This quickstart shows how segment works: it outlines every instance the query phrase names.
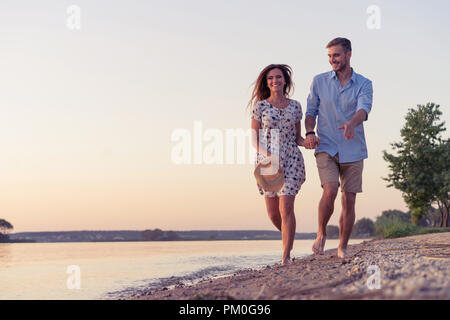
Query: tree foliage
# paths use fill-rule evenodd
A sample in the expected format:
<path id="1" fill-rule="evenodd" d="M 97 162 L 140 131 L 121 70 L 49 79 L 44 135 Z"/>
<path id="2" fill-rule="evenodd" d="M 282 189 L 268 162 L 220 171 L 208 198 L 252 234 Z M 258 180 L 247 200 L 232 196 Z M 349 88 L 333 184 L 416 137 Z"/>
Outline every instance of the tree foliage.
<path id="1" fill-rule="evenodd" d="M 339 227 L 334 225 L 328 225 L 326 228 L 326 233 L 328 238 L 332 239 L 333 238 L 339 238 Z"/>
<path id="2" fill-rule="evenodd" d="M 410 222 L 411 220 L 411 213 L 409 212 L 406 213 L 400 210 L 399 210 L 393 209 L 395 210 L 386 210 L 382 211 L 381 217 L 389 219 L 394 219 L 405 222 Z"/>
<path id="3" fill-rule="evenodd" d="M 450 147 L 449 140 L 442 140 L 441 133 L 446 130 L 444 122 L 438 122 L 442 113 L 439 109 L 439 105 L 431 103 L 424 105 L 419 105 L 415 108 L 409 110 L 405 118 L 406 122 L 400 133 L 402 140 L 391 145 L 396 154 L 391 154 L 383 150 L 383 159 L 388 162 L 390 172 L 385 180 L 390 183 L 387 187 L 394 187 L 402 192 L 403 197 L 412 214 L 412 222 L 417 224 L 420 218 L 428 213 L 431 205 L 436 202 L 441 210 L 441 226 L 448 226 L 449 195 L 450 185 L 449 181 L 450 167 Z"/>
<path id="4" fill-rule="evenodd" d="M 155 229 L 153 230 L 145 230 L 141 232 L 141 236 L 143 240 L 148 241 L 175 241 L 180 239 L 179 235 L 176 232 L 172 231 L 163 231 L 160 229 Z"/>
<path id="5" fill-rule="evenodd" d="M 367 218 L 360 218 L 354 225 L 352 231 L 352 236 L 355 237 L 371 237 L 375 235 L 375 225 L 373 221 L 371 219 Z"/>
<path id="6" fill-rule="evenodd" d="M 0 219 L 0 233 L 4 233 L 8 232 L 13 229 L 13 225 L 9 222 L 3 219 Z"/>
<path id="7" fill-rule="evenodd" d="M 153 230 L 146 230 L 141 233 L 142 238 L 147 241 L 154 241 L 163 240 L 164 234 L 165 233 L 161 230 L 159 229 L 155 229 Z"/>
<path id="8" fill-rule="evenodd" d="M 9 238 L 10 237 L 6 234 L 9 232 L 13 229 L 13 225 L 9 222 L 3 219 L 0 219 L 0 242 L 3 241 L 7 241 Z"/>
<path id="9" fill-rule="evenodd" d="M 375 226 L 376 234 L 385 238 L 394 238 L 407 236 L 416 233 L 421 227 L 414 225 L 409 221 L 404 220 L 398 215 L 381 215 L 376 218 Z"/>

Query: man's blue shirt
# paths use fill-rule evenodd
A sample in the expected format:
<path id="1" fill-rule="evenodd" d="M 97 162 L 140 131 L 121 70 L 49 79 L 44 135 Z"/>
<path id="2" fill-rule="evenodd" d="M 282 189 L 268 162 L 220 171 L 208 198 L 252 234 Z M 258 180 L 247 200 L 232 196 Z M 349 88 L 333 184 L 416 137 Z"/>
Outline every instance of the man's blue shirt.
<path id="1" fill-rule="evenodd" d="M 343 88 L 342 87 L 334 71 L 327 72 L 315 76 L 312 83 L 307 101 L 307 109 L 306 114 L 314 118 L 318 117 L 317 126 L 317 134 L 320 139 L 320 143 L 315 152 L 327 152 L 331 157 L 339 153 L 339 162 L 343 163 L 359 161 L 368 157 L 363 125 L 362 123 L 355 128 L 355 136 L 349 140 L 345 139 L 343 129 L 339 130 L 337 129 L 352 119 L 356 112 L 362 109 L 366 111 L 367 115 L 371 112 L 373 93 L 372 82 L 361 75 L 352 70 L 352 74 L 351 78 Z"/>

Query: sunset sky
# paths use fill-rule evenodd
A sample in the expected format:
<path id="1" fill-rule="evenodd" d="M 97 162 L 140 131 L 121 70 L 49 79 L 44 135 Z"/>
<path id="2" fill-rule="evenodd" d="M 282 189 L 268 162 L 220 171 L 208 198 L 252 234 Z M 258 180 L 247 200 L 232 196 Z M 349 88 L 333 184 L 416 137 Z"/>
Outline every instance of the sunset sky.
<path id="1" fill-rule="evenodd" d="M 166 230 L 233 229 L 275 229 L 268 219 L 263 198 L 259 193 L 253 175 L 253 164 L 249 158 L 244 164 L 175 164 L 172 158 L 172 150 L 178 144 L 170 139 L 176 129 L 186 129 L 195 140 L 194 122 L 200 121 L 203 135 L 209 128 L 225 137 L 228 129 L 248 130 L 251 116 L 246 108 L 251 92 L 251 85 L 264 67 L 272 63 L 288 63 L 294 70 L 295 93 L 291 96 L 302 104 L 304 113 L 310 84 L 315 75 L 330 70 L 325 47 L 329 40 L 339 36 L 350 38 L 353 47 L 352 68 L 373 81 L 374 95 L 373 109 L 365 126 L 369 157 L 365 162 L 362 193 L 357 198 L 357 219 L 364 217 L 374 218 L 386 209 L 407 210 L 399 191 L 386 187 L 387 165 L 382 158 L 382 150 L 390 150 L 390 143 L 400 139 L 400 131 L 408 108 L 429 102 L 440 103 L 444 122 L 450 123 L 449 1 L 441 1 L 299 1 L 232 0 L 226 1 L 99 1 L 15 1 L 0 2 L 0 100 L 2 112 L 0 119 L 0 143 L 2 150 L 0 161 L 0 217 L 14 224 L 14 232 L 80 230 L 138 230 L 158 228 Z M 321 192 L 313 151 L 302 149 L 308 178 L 296 199 L 297 232 L 313 232 L 317 230 L 317 207 Z M 375 17 L 366 10 L 372 5 L 379 6 L 380 29 L 369 29 L 367 22 Z M 67 23 L 75 21 L 73 12 L 66 9 L 75 4 L 80 10 L 80 29 L 70 28 Z M 338 199 L 330 224 L 337 225 L 341 207 Z M 204 150 L 208 145 L 208 140 L 198 135 Z"/>

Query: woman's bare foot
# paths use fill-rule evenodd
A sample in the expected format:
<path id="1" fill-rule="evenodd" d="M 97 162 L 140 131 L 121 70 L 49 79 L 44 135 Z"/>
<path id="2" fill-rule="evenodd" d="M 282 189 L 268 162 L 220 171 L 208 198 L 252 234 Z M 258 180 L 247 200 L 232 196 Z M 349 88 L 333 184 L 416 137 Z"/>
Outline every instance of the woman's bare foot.
<path id="1" fill-rule="evenodd" d="M 285 256 L 283 254 L 282 259 L 281 265 L 288 265 L 292 263 L 291 259 L 290 254 Z"/>
<path id="2" fill-rule="evenodd" d="M 312 247 L 312 251 L 316 254 L 322 255 L 324 252 L 324 248 L 326 240 L 326 236 L 320 236 L 318 235 Z"/>
<path id="3" fill-rule="evenodd" d="M 339 247 L 338 248 L 337 256 L 340 258 L 347 258 L 348 256 L 347 249 L 345 248 L 346 249 Z"/>

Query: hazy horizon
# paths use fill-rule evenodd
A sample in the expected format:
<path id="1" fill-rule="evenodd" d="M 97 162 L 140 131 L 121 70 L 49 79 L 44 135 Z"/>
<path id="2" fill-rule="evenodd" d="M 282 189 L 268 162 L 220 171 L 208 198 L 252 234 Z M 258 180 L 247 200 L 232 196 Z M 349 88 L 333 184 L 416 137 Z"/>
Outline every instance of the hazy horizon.
<path id="1" fill-rule="evenodd" d="M 87 231 L 92 232 L 99 231 L 97 232 L 118 231 L 139 231 L 159 229 L 163 231 L 185 232 L 194 231 L 272 231 L 276 232 L 279 230 L 259 229 L 193 229 L 183 230 L 167 229 L 163 229 L 156 227 L 155 228 L 133 229 L 110 229 L 106 230 L 104 229 L 91 229 L 69 230 L 41 230 L 13 232 L 9 234 L 13 234 L 31 232 L 80 232 Z M 301 232 L 297 231 L 296 233 L 312 233 L 316 231 L 306 232 Z"/>
<path id="2" fill-rule="evenodd" d="M 400 141 L 400 131 L 408 109 L 428 102 L 440 103 L 443 121 L 450 122 L 450 64 L 448 56 L 450 23 L 447 18 L 450 2 L 437 0 L 430 3 L 380 0 L 375 3 L 380 12 L 377 17 L 369 10 L 374 3 L 354 0 L 338 3 L 334 1 L 240 1 L 214 2 L 203 0 L 183 1 L 179 0 L 112 3 L 107 1 L 77 1 L 74 9 L 69 2 L 50 0 L 35 2 L 21 0 L 0 4 L 1 98 L 4 114 L 0 121 L 0 136 L 2 148 L 0 191 L 1 217 L 14 225 L 13 233 L 64 230 L 139 230 L 159 228 L 163 230 L 275 230 L 267 215 L 263 197 L 257 191 L 252 162 L 224 164 L 175 164 L 172 153 L 177 144 L 171 137 L 179 128 L 190 134 L 194 147 L 198 139 L 204 158 L 210 155 L 211 139 L 226 137 L 227 130 L 247 130 L 250 126 L 250 115 L 246 107 L 251 95 L 251 85 L 264 67 L 272 63 L 286 63 L 292 67 L 295 90 L 291 98 L 299 101 L 306 113 L 306 100 L 313 76 L 330 70 L 325 47 L 328 41 L 338 36 L 348 37 L 353 44 L 352 68 L 373 81 L 374 99 L 372 111 L 364 125 L 369 156 L 364 162 L 363 191 L 356 199 L 356 220 L 365 217 L 374 219 L 384 210 L 394 209 L 408 211 L 399 191 L 386 187 L 387 165 L 382 158 L 382 150 L 391 150 L 390 143 Z M 305 160 L 306 180 L 295 201 L 297 232 L 317 232 L 317 211 L 321 190 L 313 152 L 301 148 Z M 338 197 L 330 224 L 338 225 L 341 206 Z M 203 125 L 198 137 L 195 127 L 196 120 Z M 224 149 L 223 159 L 231 155 Z"/>

